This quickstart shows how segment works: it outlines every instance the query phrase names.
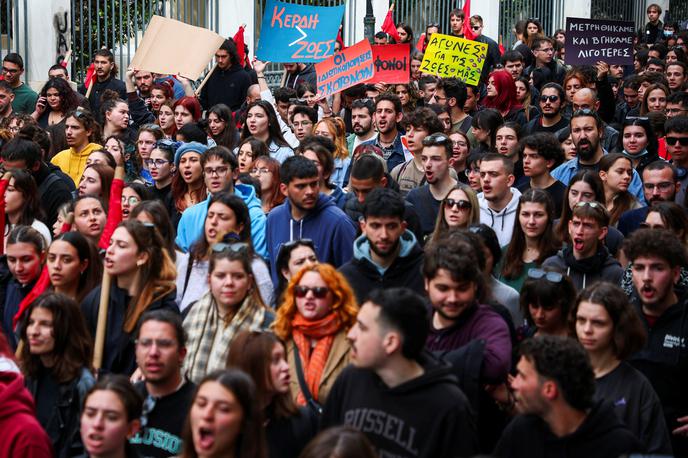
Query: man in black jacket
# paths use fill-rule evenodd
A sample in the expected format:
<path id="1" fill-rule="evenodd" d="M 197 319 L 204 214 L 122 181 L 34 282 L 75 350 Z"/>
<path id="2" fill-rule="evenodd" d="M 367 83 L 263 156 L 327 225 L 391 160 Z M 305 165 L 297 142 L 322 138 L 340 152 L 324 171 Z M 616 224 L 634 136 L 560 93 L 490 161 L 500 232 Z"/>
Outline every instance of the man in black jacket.
<path id="1" fill-rule="evenodd" d="M 688 264 L 685 248 L 679 239 L 670 231 L 651 229 L 639 229 L 626 239 L 623 246 L 624 255 L 630 260 L 638 314 L 647 330 L 648 338 L 644 348 L 630 358 L 631 364 L 648 378 L 661 401 L 668 429 L 672 432 L 672 446 L 675 456 L 688 456 L 688 394 L 685 389 L 685 382 L 688 378 L 688 355 L 685 342 L 688 338 L 688 309 L 684 294 L 681 298 L 675 286 L 681 276 L 681 267 Z"/>
<path id="2" fill-rule="evenodd" d="M 57 219 L 58 211 L 61 205 L 72 200 L 73 182 L 56 167 L 51 164 L 47 164 L 41 160 L 41 149 L 37 143 L 17 136 L 5 145 L 0 156 L 3 160 L 4 169 L 24 169 L 29 171 L 34 178 L 38 187 L 38 192 L 41 205 L 46 214 L 45 222 L 48 227 L 52 227 Z M 57 170 L 50 169 L 55 167 Z"/>
<path id="3" fill-rule="evenodd" d="M 595 390 L 594 374 L 585 351 L 578 342 L 568 338 L 549 336 L 540 336 L 524 341 L 520 347 L 521 357 L 518 363 L 516 376 L 511 385 L 514 392 L 516 408 L 520 414 L 507 426 L 493 454 L 498 457 L 527 457 L 532 458 L 556 456 L 585 457 L 616 457 L 630 453 L 643 451 L 641 443 L 618 419 L 611 404 L 593 401 Z"/>
<path id="4" fill-rule="evenodd" d="M 524 71 L 524 75 L 529 76 L 534 72 L 540 72 L 539 78 L 543 83 L 550 82 L 554 82 L 562 86 L 566 72 L 566 68 L 554 58 L 554 44 L 552 39 L 545 37 L 535 38 L 531 46 L 535 60 L 534 64 L 528 67 Z M 539 89 L 540 85 L 535 85 Z"/>
<path id="5" fill-rule="evenodd" d="M 423 261 L 423 252 L 413 234 L 408 229 L 404 217 L 405 203 L 398 193 L 390 189 L 378 188 L 369 193 L 366 198 L 363 210 L 363 218 L 359 223 L 363 234 L 354 241 L 354 257 L 340 268 L 354 290 L 360 304 L 367 294 L 374 289 L 405 286 L 422 295 L 424 291 L 423 279 L 419 272 Z"/>
<path id="6" fill-rule="evenodd" d="M 215 58 L 217 66 L 201 91 L 199 101 L 202 107 L 206 110 L 217 104 L 226 104 L 233 112 L 239 110 L 246 99 L 248 89 L 251 84 L 251 78 L 240 63 L 236 45 L 232 39 L 226 39 L 215 54 Z"/>
<path id="7" fill-rule="evenodd" d="M 348 334 L 352 347 L 350 355 L 353 365 L 343 371 L 337 379 L 327 399 L 321 422 L 323 428 L 344 424 L 349 425 L 363 432 L 383 457 L 448 458 L 472 456 L 477 453 L 476 428 L 468 400 L 460 389 L 449 365 L 422 351 L 429 327 L 429 320 L 424 300 L 406 287 L 374 290 L 359 310 L 356 322 Z"/>
<path id="8" fill-rule="evenodd" d="M 103 120 L 100 112 L 101 102 L 101 98 L 105 90 L 112 90 L 117 92 L 122 100 L 126 100 L 127 95 L 125 83 L 115 77 L 118 72 L 113 53 L 107 49 L 100 49 L 95 54 L 93 63 L 95 72 L 94 78 L 91 82 L 92 88 L 87 98 L 91 111 L 100 124 Z M 79 92 L 85 95 L 89 90 L 83 85 L 79 88 Z"/>

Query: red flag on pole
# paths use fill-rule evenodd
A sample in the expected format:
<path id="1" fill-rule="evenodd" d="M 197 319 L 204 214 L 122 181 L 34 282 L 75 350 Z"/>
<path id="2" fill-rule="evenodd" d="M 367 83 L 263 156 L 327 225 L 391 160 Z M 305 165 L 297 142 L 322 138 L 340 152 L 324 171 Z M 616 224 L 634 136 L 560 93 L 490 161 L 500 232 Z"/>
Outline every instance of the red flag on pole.
<path id="1" fill-rule="evenodd" d="M 94 63 L 93 63 L 88 67 L 84 83 L 85 88 L 89 88 L 94 78 L 95 74 L 95 70 Z"/>
<path id="2" fill-rule="evenodd" d="M 393 17 L 393 5 L 388 11 L 388 12 L 382 25 L 382 31 L 390 35 L 397 43 L 400 42 L 400 37 L 397 30 Z"/>
<path id="3" fill-rule="evenodd" d="M 0 180 L 0 227 L 5 228 L 5 208 L 6 204 L 4 196 L 5 196 L 5 192 L 9 184 L 9 178 L 2 177 L 4 178 Z M 4 254 L 4 229 L 0 235 L 0 254 Z"/>
<path id="4" fill-rule="evenodd" d="M 122 178 L 116 176 L 113 181 L 111 187 L 108 215 L 106 223 L 97 247 L 107 250 L 112 235 L 117 226 L 122 220 L 122 215 L 121 198 L 124 186 L 124 182 Z M 118 172 L 121 167 L 118 167 Z"/>
<path id="5" fill-rule="evenodd" d="M 245 45 L 244 32 L 245 28 L 242 24 L 236 33 L 233 38 L 236 45 L 239 58 L 239 63 L 240 61 L 242 67 L 244 67 L 246 63 L 245 54 Z"/>
<path id="6" fill-rule="evenodd" d="M 467 39 L 474 40 L 476 37 L 471 28 L 470 19 L 470 0 L 465 0 L 463 8 L 464 15 L 463 30 L 464 38 Z"/>
<path id="7" fill-rule="evenodd" d="M 342 50 L 342 52 L 345 48 L 343 39 L 342 34 L 342 29 L 341 25 L 340 25 L 338 33 L 336 40 L 340 45 L 340 50 Z"/>

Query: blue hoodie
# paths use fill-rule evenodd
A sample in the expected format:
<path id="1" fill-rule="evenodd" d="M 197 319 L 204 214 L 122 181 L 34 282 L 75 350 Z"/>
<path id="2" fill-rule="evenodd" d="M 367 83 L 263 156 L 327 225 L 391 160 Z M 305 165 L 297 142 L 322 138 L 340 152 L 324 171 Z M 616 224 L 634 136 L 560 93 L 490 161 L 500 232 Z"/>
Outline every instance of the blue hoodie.
<path id="1" fill-rule="evenodd" d="M 292 218 L 290 201 L 288 199 L 282 204 L 274 208 L 269 214 L 267 220 L 267 241 L 269 256 L 271 260 L 275 261 L 282 245 L 292 240 L 309 239 L 314 243 L 318 260 L 338 267 L 351 259 L 353 254 L 353 243 L 356 237 L 356 231 L 352 221 L 341 209 L 337 207 L 332 197 L 320 194 L 314 209 L 307 214 L 302 220 L 297 221 Z M 272 267 L 273 284 L 277 284 L 277 274 L 274 261 Z"/>
<path id="2" fill-rule="evenodd" d="M 266 219 L 262 209 L 261 202 L 257 197 L 252 186 L 240 184 L 234 184 L 234 194 L 242 198 L 248 207 L 251 221 L 251 237 L 254 250 L 257 254 L 265 258 L 267 254 L 265 235 Z M 203 233 L 204 225 L 211 196 L 208 196 L 206 200 L 186 209 L 182 214 L 177 229 L 177 235 L 175 241 L 178 247 L 186 253 L 190 247 Z"/>

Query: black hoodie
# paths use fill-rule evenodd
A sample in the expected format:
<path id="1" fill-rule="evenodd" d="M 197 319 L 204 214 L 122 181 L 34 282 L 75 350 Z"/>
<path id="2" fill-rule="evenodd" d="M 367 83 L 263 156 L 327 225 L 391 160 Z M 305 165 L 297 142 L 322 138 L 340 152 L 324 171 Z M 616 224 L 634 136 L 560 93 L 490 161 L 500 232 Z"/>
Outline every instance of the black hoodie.
<path id="1" fill-rule="evenodd" d="M 468 400 L 460 389 L 449 365 L 426 353 L 420 362 L 425 371 L 421 376 L 390 389 L 372 370 L 349 367 L 341 373 L 328 396 L 321 421 L 321 429 L 342 424 L 350 425 L 364 433 L 382 457 L 417 457 L 436 458 L 473 456 L 478 450 L 474 419 Z"/>
<path id="2" fill-rule="evenodd" d="M 305 67 L 297 73 L 287 73 L 284 83 L 284 87 L 292 88 L 296 90 L 299 85 L 305 82 L 310 84 L 314 87 L 317 87 L 317 77 L 315 68 L 313 64 L 305 64 Z"/>
<path id="3" fill-rule="evenodd" d="M 639 440 L 619 421 L 610 403 L 598 402 L 593 406 L 583 422 L 575 432 L 562 437 L 558 437 L 552 433 L 547 423 L 539 416 L 530 414 L 516 416 L 505 430 L 493 453 L 497 457 L 517 458 L 522 457 L 532 458 L 549 457 L 564 458 L 568 457 L 575 458 L 606 458 L 617 457 L 623 454 L 638 452 L 643 452 L 643 447 Z"/>

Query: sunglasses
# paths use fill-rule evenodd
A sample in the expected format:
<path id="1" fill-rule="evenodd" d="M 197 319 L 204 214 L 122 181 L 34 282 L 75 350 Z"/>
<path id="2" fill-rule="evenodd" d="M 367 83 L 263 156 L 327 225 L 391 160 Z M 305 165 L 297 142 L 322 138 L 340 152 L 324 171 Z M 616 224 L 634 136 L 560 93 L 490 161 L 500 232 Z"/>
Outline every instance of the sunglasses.
<path id="1" fill-rule="evenodd" d="M 423 146 L 431 146 L 452 144 L 451 139 L 444 134 L 438 133 L 427 136 L 422 141 Z"/>
<path id="2" fill-rule="evenodd" d="M 229 251 L 237 253 L 248 249 L 248 244 L 243 242 L 239 242 L 229 243 L 220 242 L 213 245 L 211 250 L 215 253 L 221 253 Z"/>
<path id="3" fill-rule="evenodd" d="M 540 279 L 544 278 L 548 281 L 554 283 L 558 283 L 563 280 L 563 276 L 560 272 L 547 271 L 540 269 L 535 268 L 529 270 L 527 274 L 529 278 L 536 279 Z"/>
<path id="4" fill-rule="evenodd" d="M 589 206 L 594 209 L 603 208 L 602 204 L 599 203 L 594 201 L 583 201 L 579 202 L 574 206 L 579 207 Z"/>
<path id="5" fill-rule="evenodd" d="M 549 102 L 548 101 L 553 103 L 559 100 L 559 96 L 555 95 L 551 95 L 549 96 L 545 95 L 541 95 L 539 100 L 543 103 Z"/>
<path id="6" fill-rule="evenodd" d="M 306 297 L 309 291 L 313 292 L 314 297 L 320 299 L 325 298 L 330 290 L 328 287 L 311 287 L 299 285 L 294 286 L 294 292 L 296 297 L 301 298 Z"/>
<path id="7" fill-rule="evenodd" d="M 468 210 L 472 208 L 472 205 L 470 201 L 464 200 L 463 199 L 457 200 L 449 198 L 448 198 L 444 200 L 445 204 L 445 207 L 454 208 L 454 207 L 458 209 L 459 210 Z"/>
<path id="8" fill-rule="evenodd" d="M 673 146 L 677 144 L 678 143 L 682 146 L 688 146 L 688 137 L 678 137 L 666 136 L 665 139 L 667 145 Z"/>

